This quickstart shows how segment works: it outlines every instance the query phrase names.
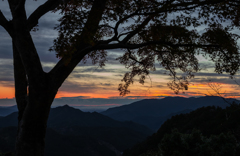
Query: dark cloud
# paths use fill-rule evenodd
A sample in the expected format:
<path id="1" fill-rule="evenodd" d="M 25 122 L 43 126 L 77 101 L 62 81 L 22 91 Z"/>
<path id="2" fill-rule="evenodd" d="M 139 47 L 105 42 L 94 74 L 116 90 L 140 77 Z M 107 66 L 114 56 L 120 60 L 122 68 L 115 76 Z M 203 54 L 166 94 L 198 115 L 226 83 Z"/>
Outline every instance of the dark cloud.
<path id="1" fill-rule="evenodd" d="M 218 83 L 231 84 L 235 85 L 236 83 L 235 81 L 228 76 L 224 76 L 226 77 L 205 77 L 195 78 L 191 80 L 191 83 L 197 83 L 195 82 L 200 83 Z"/>
<path id="2" fill-rule="evenodd" d="M 54 30 L 54 26 L 55 27 L 57 23 L 57 19 L 51 21 L 44 16 L 39 22 L 40 23 L 38 29 L 39 27 L 39 30 L 31 33 L 33 38 L 33 40 L 36 46 L 36 48 L 39 54 L 39 56 L 42 62 L 49 63 L 49 62 L 56 63 L 60 60 L 56 57 L 56 56 L 55 52 L 50 52 L 49 49 L 52 45 L 53 47 L 53 40 L 58 37 L 57 36 L 58 34 L 56 30 Z M 51 17 L 50 15 L 49 17 Z M 56 18 L 58 18 L 57 16 Z M 55 24 L 54 22 L 55 20 Z"/>
<path id="3" fill-rule="evenodd" d="M 12 59 L 1 59 L 0 57 L 0 83 L 2 86 L 9 87 L 13 87 L 14 85 L 14 81 L 13 68 L 13 64 Z"/>
<path id="4" fill-rule="evenodd" d="M 54 67 L 46 66 L 43 65 L 43 70 L 46 72 L 52 71 L 50 70 Z"/>
<path id="5" fill-rule="evenodd" d="M 100 83 L 100 85 L 105 86 L 113 86 L 113 84 L 107 83 Z"/>
<path id="6" fill-rule="evenodd" d="M 152 98 L 157 99 L 162 98 L 166 96 L 124 96 L 126 97 L 118 96 L 111 96 L 113 97 L 109 97 L 109 99 L 131 99 L 135 100 L 140 99 L 154 99 Z"/>
<path id="7" fill-rule="evenodd" d="M 213 62 L 199 62 L 199 65 L 200 69 L 204 70 L 208 70 L 207 71 L 211 69 L 214 69 L 215 67 L 215 63 Z"/>
<path id="8" fill-rule="evenodd" d="M 225 74 L 211 73 L 207 72 L 209 73 L 205 72 L 198 72 L 200 73 L 195 73 L 195 76 L 198 77 L 199 76 L 210 77 L 214 76 L 215 77 L 228 77 L 231 75 Z"/>
<path id="9" fill-rule="evenodd" d="M 93 91 L 99 88 L 97 84 L 89 82 L 89 83 L 82 82 L 82 83 L 73 82 L 69 81 L 65 81 L 62 86 L 61 85 L 60 91 L 72 93 L 90 93 L 95 92 Z"/>
<path id="10" fill-rule="evenodd" d="M 16 103 L 15 99 L 9 99 L 5 98 L 7 99 L 0 99 L 0 106 L 11 106 L 16 105 Z"/>
<path id="11" fill-rule="evenodd" d="M 140 98 L 136 99 L 132 98 L 125 97 L 127 98 L 111 98 L 113 97 L 107 98 L 91 98 L 85 97 L 79 96 L 81 97 L 72 97 L 56 98 L 54 101 L 54 105 L 57 105 L 68 104 L 66 103 L 71 104 L 88 105 L 95 105 L 112 104 L 128 104 L 132 102 L 139 101 Z"/>
<path id="12" fill-rule="evenodd" d="M 167 86 L 161 85 L 156 85 L 157 88 L 163 88 Z"/>
<path id="13" fill-rule="evenodd" d="M 12 41 L 10 37 L 2 27 L 0 25 L 0 58 L 8 59 L 12 59 L 13 58 L 12 47 Z"/>
<path id="14" fill-rule="evenodd" d="M 228 96 L 234 97 L 235 95 L 236 98 L 240 96 L 240 92 L 234 91 L 236 92 L 226 93 L 227 92 L 223 93 L 224 98 L 225 97 L 230 97 Z"/>
<path id="15" fill-rule="evenodd" d="M 156 68 L 156 71 L 150 71 L 150 74 L 163 75 L 167 75 L 169 74 L 166 74 L 170 72 L 162 68 Z"/>
<path id="16" fill-rule="evenodd" d="M 48 13 L 42 17 L 39 21 L 39 31 L 35 32 L 31 32 L 37 50 L 39 54 L 39 56 L 42 62 L 51 62 L 55 63 L 59 60 L 56 57 L 55 53 L 50 53 L 48 50 L 53 43 L 53 39 L 57 37 L 57 31 L 53 29 L 56 25 L 58 23 L 57 19 L 61 16 L 57 13 L 53 14 L 54 13 Z M 12 58 L 12 50 L 11 39 L 5 30 L 1 27 L 0 28 L 0 32 L 1 36 L 0 41 L 0 58 Z M 26 11 L 28 16 L 39 6 L 45 2 L 46 0 L 42 1 L 27 1 L 26 4 Z M 9 8 L 7 1 L 1 1 L 0 4 L 0 9 L 6 17 L 8 19 L 12 19 Z"/>
<path id="17" fill-rule="evenodd" d="M 90 74 L 82 73 L 81 71 L 79 72 L 74 72 L 71 74 L 69 80 L 71 78 L 75 78 L 88 79 L 88 80 L 93 79 L 106 79 L 106 77 L 102 76 L 95 75 L 94 73 Z"/>
<path id="18" fill-rule="evenodd" d="M 113 76 L 119 77 L 122 77 L 122 79 L 124 75 L 122 74 L 118 74 Z"/>
<path id="19" fill-rule="evenodd" d="M 90 73 L 104 72 L 116 72 L 116 70 L 115 69 L 111 69 L 101 68 L 97 66 L 87 66 L 89 67 L 84 67 L 74 72 L 75 73 L 80 73 L 78 74 L 83 73 L 87 73 L 92 72 Z"/>
<path id="20" fill-rule="evenodd" d="M 5 87 L 14 87 L 14 82 L 12 81 L 0 81 L 1 85 Z"/>

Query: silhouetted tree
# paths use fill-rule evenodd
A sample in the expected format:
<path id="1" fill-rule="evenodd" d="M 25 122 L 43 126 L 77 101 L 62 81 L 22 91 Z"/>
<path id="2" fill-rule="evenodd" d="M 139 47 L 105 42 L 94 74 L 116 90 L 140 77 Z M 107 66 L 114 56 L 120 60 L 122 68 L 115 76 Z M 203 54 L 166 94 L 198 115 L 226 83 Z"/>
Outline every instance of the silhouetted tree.
<path id="1" fill-rule="evenodd" d="M 156 151 L 149 151 L 146 153 L 140 155 L 143 156 L 176 156 L 190 156 L 194 155 L 201 156 L 223 156 L 227 155 L 232 156 L 237 156 L 237 151 L 239 148 L 239 146 L 234 135 L 230 134 L 231 133 L 224 134 L 222 133 L 218 135 L 212 135 L 209 137 L 203 136 L 199 130 L 194 129 L 191 134 L 186 134 L 180 133 L 175 129 L 174 129 L 171 134 L 166 134 L 163 138 L 159 144 L 158 150 Z"/>
<path id="2" fill-rule="evenodd" d="M 11 152 L 6 152 L 8 153 L 0 153 L 0 156 L 11 156 L 15 155 Z"/>
<path id="3" fill-rule="evenodd" d="M 238 36 L 230 31 L 239 26 L 240 0 L 229 1 L 225 0 L 113 0 L 48 0 L 40 6 L 27 18 L 25 10 L 25 0 L 8 0 L 12 16 L 12 20 L 7 20 L 0 11 L 0 25 L 8 32 L 12 39 L 14 62 L 15 92 L 16 99 L 19 111 L 19 126 L 16 147 L 16 156 L 42 156 L 44 152 L 44 140 L 48 116 L 51 105 L 59 88 L 79 62 L 91 58 L 94 64 L 99 63 L 100 66 L 104 66 L 107 54 L 106 50 L 113 49 L 122 49 L 126 53 L 118 60 L 130 70 L 123 78 L 124 83 L 119 85 L 119 89 L 121 96 L 129 93 L 128 89 L 129 85 L 133 83 L 133 78 L 139 75 L 139 81 L 142 85 L 149 72 L 155 70 L 155 62 L 157 62 L 168 71 L 173 78 L 172 82 L 167 85 L 177 93 L 180 90 L 188 89 L 188 79 L 194 77 L 193 73 L 199 71 L 198 61 L 196 55 L 201 54 L 208 57 L 216 63 L 215 72 L 219 73 L 226 72 L 233 76 L 239 68 L 239 56 L 237 42 Z M 44 72 L 36 49 L 31 36 L 30 31 L 38 24 L 38 20 L 49 11 L 59 11 L 60 9 L 62 16 L 58 27 L 59 37 L 54 40 L 54 44 L 50 49 L 56 52 L 60 60 L 52 70 L 48 73 Z M 198 33 L 197 28 L 201 26 L 207 27 L 203 33 Z M 185 75 L 178 77 L 176 74 L 176 69 L 183 71 Z"/>

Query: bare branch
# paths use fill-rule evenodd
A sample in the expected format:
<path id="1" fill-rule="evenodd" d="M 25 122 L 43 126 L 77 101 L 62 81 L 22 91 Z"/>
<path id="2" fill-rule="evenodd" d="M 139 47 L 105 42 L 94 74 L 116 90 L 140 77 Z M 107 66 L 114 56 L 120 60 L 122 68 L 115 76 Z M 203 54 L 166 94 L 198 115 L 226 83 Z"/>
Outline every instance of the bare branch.
<path id="1" fill-rule="evenodd" d="M 10 22 L 6 19 L 1 10 L 0 11 L 0 25 L 6 29 L 4 30 L 8 30 L 6 31 L 10 32 L 9 23 Z"/>
<path id="2" fill-rule="evenodd" d="M 6 25 L 6 24 L 8 21 L 3 14 L 1 10 L 0 11 L 0 25 L 2 26 Z"/>
<path id="3" fill-rule="evenodd" d="M 227 104 L 232 105 L 232 103 L 226 100 L 226 99 L 223 94 L 225 93 L 221 93 L 222 88 L 221 84 L 217 83 L 208 83 L 208 86 L 214 91 L 216 95 L 215 96 L 218 96 L 222 98 Z M 210 93 L 211 96 L 214 96 L 214 95 Z"/>
<path id="4" fill-rule="evenodd" d="M 132 56 L 132 53 L 130 49 L 127 49 L 127 50 L 129 54 L 129 58 L 134 61 L 142 65 L 144 65 L 144 63 L 140 61 L 137 60 L 137 59 Z"/>
<path id="5" fill-rule="evenodd" d="M 115 35 L 111 38 L 113 39 L 111 40 L 118 39 L 118 31 L 119 25 L 125 21 L 126 20 L 127 20 L 132 17 L 137 15 L 137 14 L 139 10 L 136 10 L 135 12 L 119 20 L 116 24 L 114 30 Z"/>
<path id="6" fill-rule="evenodd" d="M 29 16 L 28 21 L 28 26 L 29 30 L 30 30 L 38 24 L 38 20 L 45 14 L 50 11 L 55 9 L 60 4 L 64 2 L 61 0 L 48 0 L 48 1 L 44 3 L 44 4 L 40 6 Z M 69 2 L 71 0 L 64 0 L 65 3 Z"/>
<path id="7" fill-rule="evenodd" d="M 138 27 L 127 35 L 122 41 L 124 43 L 128 42 L 132 37 L 138 33 L 148 24 L 151 19 L 151 16 L 148 16 Z"/>
<path id="8" fill-rule="evenodd" d="M 61 59 L 56 65 L 49 73 L 50 76 L 51 74 L 52 82 L 52 88 L 57 89 L 59 88 L 68 76 L 82 59 L 86 56 L 85 55 L 94 50 L 90 45 L 89 47 L 83 48 L 85 47 L 80 48 L 78 48 L 82 50 L 78 50 L 72 57 L 70 63 L 69 62 L 66 66 L 66 62 L 64 58 Z"/>

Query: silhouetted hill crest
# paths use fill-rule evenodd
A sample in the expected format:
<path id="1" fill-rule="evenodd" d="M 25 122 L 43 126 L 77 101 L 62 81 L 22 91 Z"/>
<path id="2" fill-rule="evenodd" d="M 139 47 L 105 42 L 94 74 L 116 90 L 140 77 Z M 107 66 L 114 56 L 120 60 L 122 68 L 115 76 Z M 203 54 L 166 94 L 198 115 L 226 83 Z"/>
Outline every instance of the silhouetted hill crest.
<path id="1" fill-rule="evenodd" d="M 0 106 L 0 116 L 6 116 L 12 113 L 17 111 L 18 109 L 17 110 L 17 105 L 13 105 L 15 106 L 5 107 Z"/>
<path id="2" fill-rule="evenodd" d="M 65 138 L 69 141 L 73 138 L 76 142 L 80 143 L 83 136 L 88 143 L 93 137 L 92 144 L 96 144 L 93 146 L 98 146 L 97 139 L 105 143 L 104 148 L 109 148 L 105 145 L 113 146 L 117 149 L 121 151 L 127 148 L 131 147 L 135 144 L 144 140 L 145 138 L 153 133 L 150 129 L 142 125 L 132 122 L 123 122 L 117 121 L 109 117 L 103 115 L 96 112 L 83 112 L 80 110 L 64 105 L 66 106 L 62 106 L 55 108 L 51 109 L 48 123 L 48 127 L 59 133 L 59 134 L 63 141 Z M 0 126 L 5 128 L 8 126 L 17 126 L 17 119 L 18 113 L 16 112 L 0 119 Z M 51 139 L 56 145 L 57 140 Z M 66 148 L 71 149 L 71 147 L 69 146 Z M 63 146 L 63 143 L 58 146 Z M 16 136 L 12 137 L 15 138 Z M 1 133 L 0 136 L 1 139 Z"/>
<path id="3" fill-rule="evenodd" d="M 55 129 L 60 129 L 72 127 L 123 127 L 128 128 L 132 130 L 140 132 L 144 134 L 151 134 L 152 132 L 151 130 L 144 126 L 133 122 L 123 122 L 117 121 L 109 117 L 96 112 L 92 112 L 92 113 L 88 112 L 84 112 L 78 109 L 71 107 L 67 105 L 63 105 L 65 106 L 61 106 L 54 108 L 53 107 L 50 111 L 48 122 L 48 127 Z M 1 118 L 0 119 L 0 127 L 17 126 L 18 122 L 17 120 L 18 114 L 19 113 L 15 112 L 5 117 Z"/>
<path id="4" fill-rule="evenodd" d="M 146 99 L 139 101 L 135 102 L 131 104 L 121 106 L 112 108 L 110 108 L 102 113 L 102 114 L 110 117 L 116 120 L 123 121 L 132 121 L 147 126 L 152 129 L 156 130 L 160 127 L 162 123 L 168 119 L 173 114 L 175 115 L 184 113 L 184 110 L 194 110 L 201 107 L 212 106 L 218 106 L 222 108 L 224 108 L 230 105 L 224 101 L 221 97 L 213 96 L 206 96 L 204 97 L 193 97 L 189 98 L 179 97 L 166 97 L 162 99 Z M 230 103 L 236 99 L 227 99 Z"/>
<path id="5" fill-rule="evenodd" d="M 127 156 L 138 156 L 149 151 L 154 151 L 158 149 L 162 138 L 167 134 L 171 134 L 173 129 L 177 129 L 181 133 L 185 134 L 189 134 L 195 129 L 200 130 L 203 135 L 209 137 L 212 135 L 220 135 L 221 133 L 228 134 L 228 133 L 234 135 L 235 139 L 239 144 L 240 138 L 240 126 L 239 122 L 240 116 L 240 105 L 232 105 L 223 109 L 215 106 L 211 106 L 199 108 L 189 113 L 177 115 L 173 116 L 165 122 L 162 125 L 156 133 L 149 137 L 143 142 L 128 150 L 122 155 Z"/>

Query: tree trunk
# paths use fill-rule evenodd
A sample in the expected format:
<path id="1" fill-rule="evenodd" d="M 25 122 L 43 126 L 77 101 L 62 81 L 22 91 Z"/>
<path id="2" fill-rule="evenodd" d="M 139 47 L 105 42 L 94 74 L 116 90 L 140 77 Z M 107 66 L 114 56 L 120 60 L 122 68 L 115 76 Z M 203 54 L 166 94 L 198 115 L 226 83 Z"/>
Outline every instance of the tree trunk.
<path id="1" fill-rule="evenodd" d="M 43 156 L 44 154 L 45 136 L 47 125 L 47 121 L 50 109 L 51 103 L 47 103 L 53 100 L 47 99 L 44 96 L 38 95 L 39 97 L 35 99 L 42 97 L 42 100 L 40 101 L 35 100 L 35 101 L 29 99 L 29 101 L 25 109 L 21 119 L 19 122 L 17 139 L 16 142 L 16 156 Z M 41 102 L 45 101 L 45 103 Z"/>
<path id="2" fill-rule="evenodd" d="M 29 82 L 27 99 L 25 109 L 21 113 L 19 117 L 18 128 L 18 133 L 16 143 L 16 156 L 44 156 L 45 135 L 47 126 L 47 122 L 51 106 L 57 92 L 52 85 L 53 84 L 49 75 L 46 73 L 39 77 L 34 78 L 39 82 L 37 84 Z"/>
<path id="3" fill-rule="evenodd" d="M 14 67 L 14 71 L 15 89 L 15 97 L 18 108 L 18 121 L 20 121 L 22 117 L 22 115 L 27 104 L 27 93 L 28 85 L 26 73 L 24 67 L 22 63 L 21 58 L 17 49 L 14 44 L 15 43 L 12 43 L 13 47 L 13 51 Z"/>

